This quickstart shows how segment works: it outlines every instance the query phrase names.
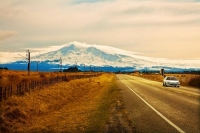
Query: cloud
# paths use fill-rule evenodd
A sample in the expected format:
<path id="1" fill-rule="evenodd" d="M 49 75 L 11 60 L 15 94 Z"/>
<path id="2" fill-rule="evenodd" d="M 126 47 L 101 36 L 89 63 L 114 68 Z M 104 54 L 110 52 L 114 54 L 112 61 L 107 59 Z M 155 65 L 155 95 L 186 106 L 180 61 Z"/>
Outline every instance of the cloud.
<path id="1" fill-rule="evenodd" d="M 18 46 L 27 48 L 28 47 L 44 47 L 52 45 L 59 45 L 74 41 L 79 41 L 93 44 L 108 45 L 127 50 L 145 53 L 158 56 L 161 55 L 167 57 L 169 52 L 171 58 L 173 54 L 167 47 L 172 47 L 180 53 L 194 53 L 185 55 L 180 54 L 183 57 L 195 55 L 191 57 L 200 57 L 200 56 L 196 49 L 199 49 L 200 37 L 200 2 L 184 1 L 172 1 L 164 0 L 160 1 L 132 0 L 84 0 L 85 1 L 77 0 L 61 0 L 53 1 L 45 0 L 38 2 L 39 1 L 16 0 L 2 0 L 0 7 L 0 21 L 2 29 L 10 29 L 13 31 L 17 31 L 21 34 L 12 39 L 8 39 L 0 45 L 11 45 L 14 43 Z M 187 44 L 191 46 L 188 50 Z M 177 58 L 178 54 L 174 54 Z"/>
<path id="2" fill-rule="evenodd" d="M 15 31 L 4 31 L 0 30 L 0 41 L 6 40 L 5 39 L 17 34 L 19 33 Z"/>

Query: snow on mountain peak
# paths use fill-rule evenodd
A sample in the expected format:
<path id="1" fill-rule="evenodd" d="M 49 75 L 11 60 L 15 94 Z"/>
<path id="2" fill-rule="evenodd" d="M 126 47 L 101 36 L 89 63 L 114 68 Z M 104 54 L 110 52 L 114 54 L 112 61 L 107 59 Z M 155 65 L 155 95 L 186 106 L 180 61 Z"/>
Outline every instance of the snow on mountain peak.
<path id="1" fill-rule="evenodd" d="M 166 66 L 182 68 L 200 68 L 200 60 L 171 60 L 163 58 L 155 58 L 142 56 L 136 52 L 132 52 L 124 50 L 123 50 L 109 46 L 82 43 L 80 42 L 75 41 L 63 45 L 57 46 L 52 46 L 40 52 L 31 53 L 32 57 L 31 56 L 32 61 L 44 61 L 49 60 L 53 62 L 55 60 L 59 60 L 61 57 L 63 65 L 67 64 L 70 65 L 75 64 L 76 61 L 78 65 L 83 64 L 87 65 L 87 66 L 91 65 L 98 66 L 113 66 L 124 67 L 128 66 L 130 67 L 141 68 L 157 66 Z M 6 55 L 7 54 L 1 52 L 0 54 L 2 55 Z M 16 55 L 18 53 L 15 53 L 15 57 Z"/>
<path id="2" fill-rule="evenodd" d="M 115 54 L 119 53 L 117 54 L 121 53 L 123 55 L 127 55 L 129 56 L 133 54 L 139 54 L 136 52 L 132 52 L 123 50 L 109 46 L 104 45 L 88 44 L 75 41 L 73 42 L 71 42 L 63 45 L 62 44 L 60 48 L 64 47 L 68 47 L 72 45 L 79 49 L 85 49 L 91 47 L 98 49 L 105 52 L 105 53 L 110 54 Z"/>

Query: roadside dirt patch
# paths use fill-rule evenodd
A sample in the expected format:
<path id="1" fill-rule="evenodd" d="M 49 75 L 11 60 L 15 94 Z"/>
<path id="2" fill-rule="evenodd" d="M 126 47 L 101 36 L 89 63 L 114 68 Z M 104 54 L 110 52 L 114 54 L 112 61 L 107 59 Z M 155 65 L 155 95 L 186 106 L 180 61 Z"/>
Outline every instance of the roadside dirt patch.
<path id="1" fill-rule="evenodd" d="M 123 101 L 118 101 L 114 103 L 113 104 L 110 109 L 109 121 L 107 127 L 106 132 L 111 133 L 134 133 L 136 132 L 135 127 L 132 122 L 127 112 L 125 111 Z"/>

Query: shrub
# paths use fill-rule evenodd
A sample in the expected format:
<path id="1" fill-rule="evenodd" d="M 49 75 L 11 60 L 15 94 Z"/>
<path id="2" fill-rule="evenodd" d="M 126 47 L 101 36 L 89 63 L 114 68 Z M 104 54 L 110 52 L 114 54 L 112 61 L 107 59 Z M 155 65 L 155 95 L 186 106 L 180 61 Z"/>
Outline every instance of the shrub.
<path id="1" fill-rule="evenodd" d="M 46 74 L 44 73 L 39 73 L 40 77 L 42 78 L 46 78 Z"/>
<path id="2" fill-rule="evenodd" d="M 196 78 L 192 78 L 189 82 L 188 85 L 195 87 L 196 87 L 200 88 L 200 77 L 194 77 Z"/>

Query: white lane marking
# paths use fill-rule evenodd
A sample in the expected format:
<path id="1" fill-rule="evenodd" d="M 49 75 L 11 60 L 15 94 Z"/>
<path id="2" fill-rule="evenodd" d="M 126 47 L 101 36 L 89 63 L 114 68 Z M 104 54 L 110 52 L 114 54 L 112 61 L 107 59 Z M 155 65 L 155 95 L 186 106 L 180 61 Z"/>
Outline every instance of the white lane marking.
<path id="1" fill-rule="evenodd" d="M 143 77 L 142 80 L 137 80 L 142 82 L 153 86 L 162 87 L 162 89 L 163 89 L 167 88 L 168 90 L 173 91 L 176 89 L 180 89 L 175 91 L 175 92 L 179 93 L 183 93 L 187 95 L 189 94 L 191 97 L 191 95 L 196 96 L 200 96 L 200 95 L 197 91 L 197 93 L 193 92 L 191 92 L 183 90 L 181 90 L 187 88 L 182 86 L 179 88 L 170 88 L 170 89 L 166 87 L 160 86 L 161 84 L 162 86 L 162 82 L 155 81 L 149 80 L 151 79 L 146 79 L 147 80 L 149 81 L 145 81 L 145 77 L 144 79 Z M 157 85 L 153 85 L 150 83 L 153 83 Z"/>
<path id="2" fill-rule="evenodd" d="M 178 131 L 181 133 L 186 133 L 184 131 L 177 126 L 163 115 L 152 106 L 145 100 L 141 97 L 134 91 L 131 89 L 131 87 L 122 81 L 121 78 L 118 77 L 121 81 L 122 82 L 135 94 L 145 103 L 155 112 L 168 123 Z"/>

